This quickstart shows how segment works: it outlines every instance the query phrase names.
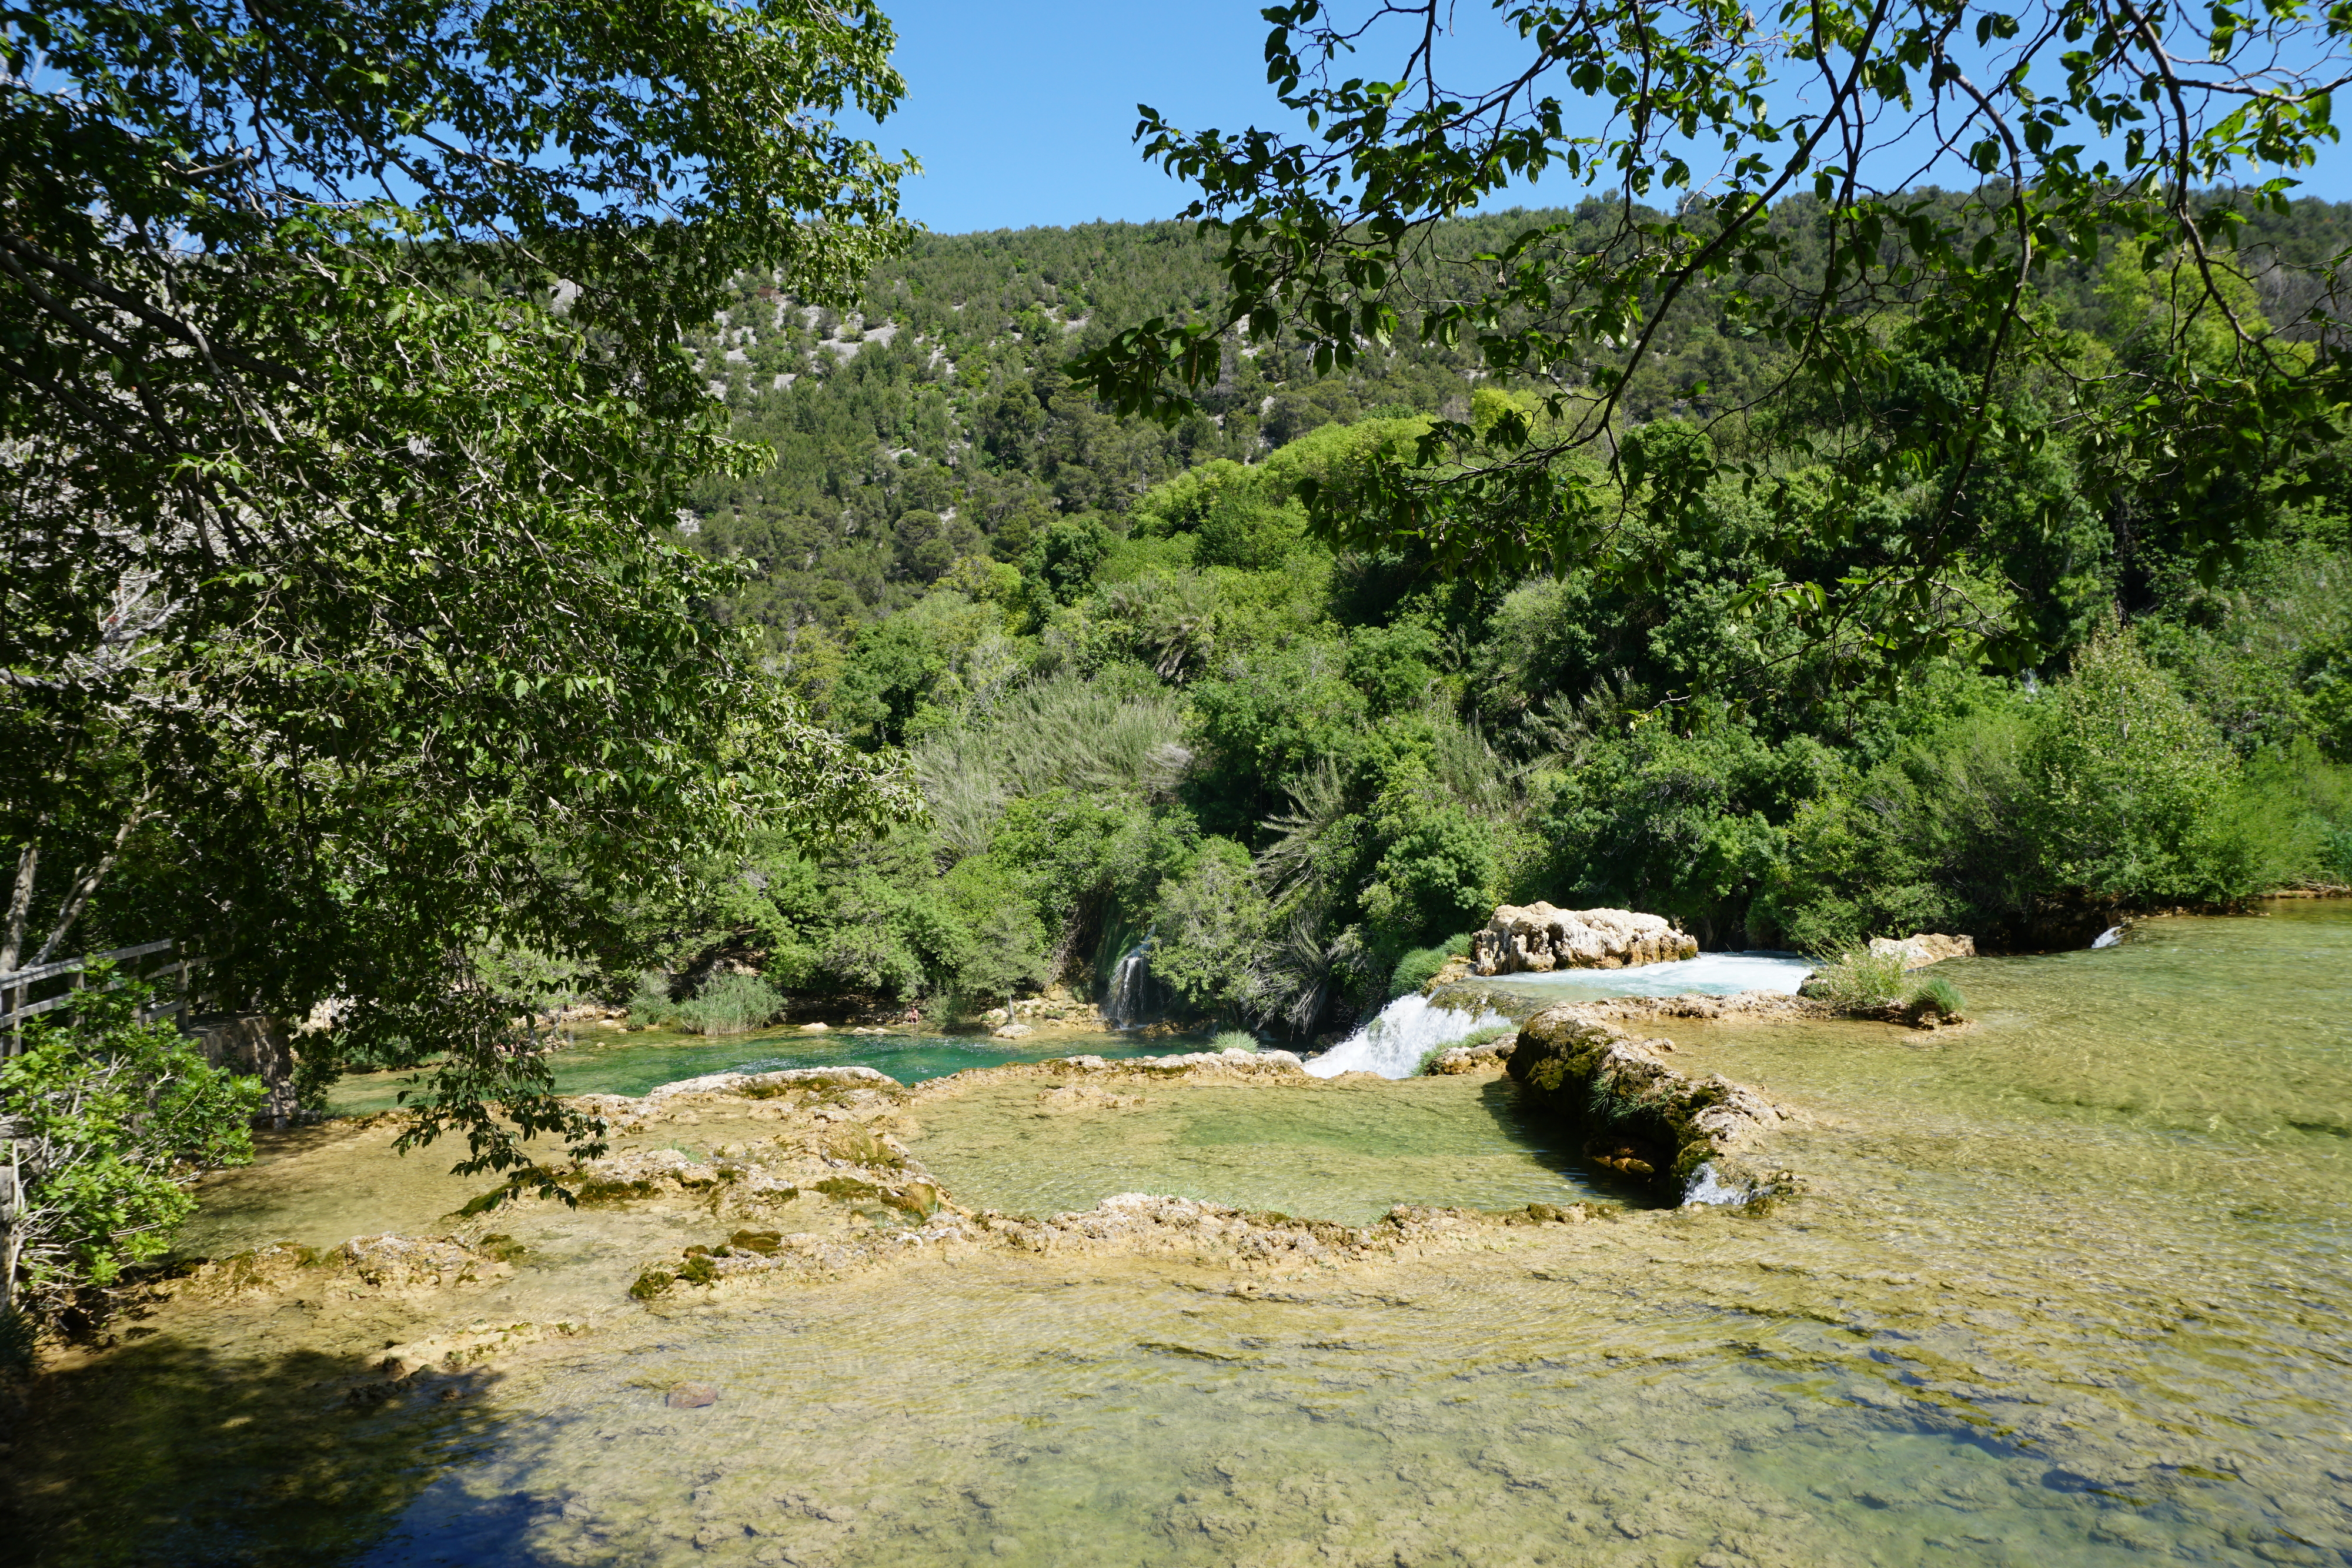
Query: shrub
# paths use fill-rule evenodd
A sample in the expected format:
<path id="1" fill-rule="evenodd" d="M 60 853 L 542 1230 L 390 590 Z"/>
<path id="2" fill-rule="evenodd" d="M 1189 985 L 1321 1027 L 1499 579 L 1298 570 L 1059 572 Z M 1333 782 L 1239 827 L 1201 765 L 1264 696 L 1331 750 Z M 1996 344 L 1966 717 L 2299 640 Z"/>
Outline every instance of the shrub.
<path id="1" fill-rule="evenodd" d="M 196 1202 L 183 1182 L 197 1170 L 251 1159 L 250 1120 L 264 1097 L 263 1083 L 214 1066 L 168 1022 L 141 1022 L 137 1009 L 152 993 L 142 984 L 109 990 L 109 966 L 91 968 L 89 986 L 59 1018 L 36 1019 L 26 1027 L 22 1053 L 0 1062 L 0 1104 L 7 1108 L 21 1188 L 16 1203 L 0 1210 L 0 1311 L 38 1315 L 87 1287 L 112 1285 L 125 1267 L 161 1256 Z M 12 1321 L 5 1333 L 22 1340 L 25 1324 Z"/>
<path id="2" fill-rule="evenodd" d="M 658 970 L 647 970 L 640 975 L 636 988 L 627 1003 L 627 1020 L 632 1029 L 674 1028 L 679 1018 L 677 1006 L 670 996 L 668 977 Z"/>
<path id="3" fill-rule="evenodd" d="M 1254 1036 L 1244 1030 L 1226 1030 L 1216 1035 L 1211 1042 L 1210 1049 L 1216 1051 L 1237 1050 L 1255 1052 L 1259 1050 L 1259 1043 Z"/>
<path id="4" fill-rule="evenodd" d="M 725 972 L 709 977 L 694 998 L 670 1009 L 677 1026 L 692 1032 L 706 1034 L 742 1033 L 766 1024 L 783 1011 L 784 998 L 763 976 Z"/>
<path id="5" fill-rule="evenodd" d="M 1494 905 L 1495 845 L 1492 830 L 1453 804 L 1432 808 L 1416 801 L 1413 813 L 1396 812 L 1400 832 L 1380 860 L 1374 882 L 1363 891 L 1362 900 L 1369 924 L 1398 946 L 1484 916 Z"/>
<path id="6" fill-rule="evenodd" d="M 1916 1024 L 1932 1015 L 1944 1021 L 1961 1021 L 1965 1017 L 1965 999 L 1958 987 L 1947 978 L 1936 976 L 1920 983 L 1911 990 L 1906 1003 L 1906 1013 Z"/>
<path id="7" fill-rule="evenodd" d="M 2162 672 L 2147 664 L 2131 643 L 2111 635 L 2085 648 L 2070 676 L 2037 704 L 2034 729 L 2024 754 L 2028 825 L 2044 857 L 2043 874 L 2050 883 L 2106 900 L 2135 904 L 2229 901 L 2257 890 L 2260 852 L 2230 807 L 2238 771 L 2233 756 Z"/>
<path id="8" fill-rule="evenodd" d="M 1902 993 L 1904 969 L 1900 956 L 1874 954 L 1865 948 L 1854 948 L 1815 971 L 1803 988 L 1806 995 L 1826 1000 L 1846 1011 L 1871 1011 L 1891 1005 Z"/>
<path id="9" fill-rule="evenodd" d="M 1418 990 L 1431 979 L 1446 961 L 1446 956 L 1440 947 L 1412 948 L 1400 958 L 1392 970 L 1388 989 L 1388 998 L 1392 1000 Z"/>
<path id="10" fill-rule="evenodd" d="M 1451 959 L 1468 956 L 1474 934 L 1465 932 L 1449 938 L 1440 946 L 1410 950 L 1400 958 L 1391 973 L 1388 998 L 1391 1000 L 1420 989 Z"/>
<path id="11" fill-rule="evenodd" d="M 1161 885 L 1160 939 L 1150 958 L 1152 976 L 1195 1011 L 1231 1018 L 1241 1009 L 1253 963 L 1260 956 L 1271 923 L 1265 896 L 1253 877 L 1247 851 L 1228 840 L 1205 839 L 1187 873 Z"/>

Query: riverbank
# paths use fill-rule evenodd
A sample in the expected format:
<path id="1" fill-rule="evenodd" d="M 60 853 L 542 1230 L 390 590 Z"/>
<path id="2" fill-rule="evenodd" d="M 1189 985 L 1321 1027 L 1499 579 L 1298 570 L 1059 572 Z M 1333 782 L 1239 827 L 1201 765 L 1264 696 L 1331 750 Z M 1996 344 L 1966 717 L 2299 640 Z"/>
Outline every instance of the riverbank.
<path id="1" fill-rule="evenodd" d="M 2158 921 L 2101 952 L 1956 961 L 1979 1021 L 1965 1032 L 1722 1012 L 1661 1024 L 1681 1071 L 1755 1085 L 1799 1113 L 1771 1144 L 1802 1191 L 1769 1210 L 1654 1208 L 1535 1124 L 1515 1143 L 1500 1113 L 1526 1112 L 1500 1073 L 1305 1084 L 1268 1062 L 1265 1082 L 1013 1069 L 890 1092 L 859 1082 L 706 1103 L 688 1093 L 623 1139 L 652 1191 L 472 1216 L 440 1230 L 468 1253 L 276 1259 L 243 1293 L 188 1291 L 46 1376 L 20 1429 L 18 1539 L 57 1562 L 240 1561 L 937 1563 L 1065 1561 L 1080 1532 L 1097 1559 L 1150 1563 L 1469 1561 L 1657 1563 L 2324 1562 L 2352 1549 L 2333 1473 L 2352 1467 L 2333 1304 L 2352 1290 L 2352 909 L 2302 901 L 2259 919 Z M 239 1222 L 257 1239 L 389 1128 L 349 1128 L 250 1174 L 279 1171 Z M 1387 1219 L 1339 1208 L 1438 1172 L 1486 1182 L 1497 1201 Z M 360 1200 L 388 1216 L 457 1207 L 419 1178 Z M 1128 1170 L 1194 1195 L 1079 1205 Z M 1206 1184 L 1223 1171 L 1266 1184 L 1220 1201 Z M 1509 1184 L 1542 1180 L 1561 1199 L 1531 1210 Z M 628 1295 L 656 1264 L 669 1285 Z"/>

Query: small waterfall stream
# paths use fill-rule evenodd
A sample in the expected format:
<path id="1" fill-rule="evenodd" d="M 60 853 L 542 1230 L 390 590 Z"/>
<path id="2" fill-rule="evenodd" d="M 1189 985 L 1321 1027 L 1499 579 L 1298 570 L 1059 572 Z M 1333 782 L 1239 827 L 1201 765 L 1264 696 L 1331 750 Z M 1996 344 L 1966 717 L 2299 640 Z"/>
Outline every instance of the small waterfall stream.
<path id="1" fill-rule="evenodd" d="M 1484 1029 L 1509 1026 L 1514 1020 L 1482 1006 L 1463 1010 L 1439 1005 L 1418 994 L 1409 994 L 1394 1000 L 1366 1026 L 1320 1057 L 1306 1063 L 1305 1070 L 1314 1076 L 1331 1077 L 1346 1071 L 1368 1071 L 1393 1080 L 1412 1076 L 1430 1051 L 1453 1043 Z"/>
<path id="2" fill-rule="evenodd" d="M 1133 1028 L 1160 1009 L 1156 995 L 1157 988 L 1149 969 L 1149 941 L 1133 947 L 1117 962 L 1109 977 L 1101 1006 L 1105 1021 L 1114 1030 Z"/>

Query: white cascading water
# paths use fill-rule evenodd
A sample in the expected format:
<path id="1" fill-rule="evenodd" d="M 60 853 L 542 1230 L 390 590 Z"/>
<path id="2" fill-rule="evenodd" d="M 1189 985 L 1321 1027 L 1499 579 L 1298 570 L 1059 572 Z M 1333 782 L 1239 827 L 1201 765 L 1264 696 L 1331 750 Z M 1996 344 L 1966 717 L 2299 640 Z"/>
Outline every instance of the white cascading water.
<path id="1" fill-rule="evenodd" d="M 1723 1207 L 1745 1204 L 1756 1196 L 1748 1186 L 1725 1182 L 1711 1161 L 1701 1165 L 1694 1171 L 1686 1183 L 1683 1197 L 1683 1203 Z"/>
<path id="2" fill-rule="evenodd" d="M 2124 926 L 2116 925 L 2108 928 L 2097 936 L 2091 945 L 2093 949 L 2104 949 L 2120 945 L 2124 932 Z"/>
<path id="3" fill-rule="evenodd" d="M 1150 1005 L 1148 948 L 1139 946 L 1119 959 L 1112 973 L 1102 1007 L 1105 1021 L 1114 1029 L 1128 1028 L 1141 1020 Z"/>
<path id="4" fill-rule="evenodd" d="M 1321 1056 L 1304 1064 L 1307 1073 L 1329 1078 L 1347 1071 L 1370 1071 L 1392 1080 L 1412 1076 L 1430 1051 L 1459 1040 L 1482 1029 L 1512 1026 L 1511 1019 L 1484 1008 L 1459 1010 L 1437 1005 L 1419 994 L 1408 994 L 1389 1004 L 1371 1022 Z"/>
<path id="5" fill-rule="evenodd" d="M 1702 953 L 1692 958 L 1622 968 L 1573 967 L 1540 973 L 1518 972 L 1494 977 L 1503 983 L 1584 992 L 1593 998 L 1622 996 L 1668 996 L 1690 993 L 1727 995 L 1751 989 L 1795 994 L 1812 969 L 1812 963 L 1795 954 L 1750 951 Z"/>

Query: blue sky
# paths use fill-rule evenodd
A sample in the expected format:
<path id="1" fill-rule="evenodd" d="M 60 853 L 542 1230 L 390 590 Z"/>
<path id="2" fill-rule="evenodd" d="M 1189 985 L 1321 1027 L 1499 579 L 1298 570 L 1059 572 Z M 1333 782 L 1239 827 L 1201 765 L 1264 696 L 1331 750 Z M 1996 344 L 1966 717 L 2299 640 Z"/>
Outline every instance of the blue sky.
<path id="1" fill-rule="evenodd" d="M 901 40 L 895 60 L 910 89 L 906 106 L 872 135 L 887 151 L 914 151 L 927 172 L 903 187 L 904 210 L 939 233 L 1070 224 L 1100 218 L 1141 221 L 1173 215 L 1192 193 L 1143 162 L 1132 139 L 1138 102 L 1150 103 L 1186 130 L 1272 124 L 1280 111 L 1265 79 L 1263 0 L 1190 0 L 1182 5 L 1079 5 L 1059 0 L 883 0 Z M 1465 16 L 1483 22 L 1486 7 L 1471 4 Z M 1366 56 L 1365 75 L 1375 74 L 1375 57 Z"/>
<path id="2" fill-rule="evenodd" d="M 1192 0 L 1182 5 L 1081 5 L 1066 0 L 883 0 L 901 39 L 896 60 L 910 89 L 906 106 L 879 129 L 861 127 L 887 150 L 910 149 L 926 170 L 903 188 L 904 211 L 939 233 L 1080 223 L 1098 218 L 1141 221 L 1173 215 L 1192 193 L 1142 161 L 1132 140 L 1138 101 L 1151 104 L 1184 130 L 1276 124 L 1281 112 L 1265 79 L 1263 0 Z M 1480 0 L 1462 0 L 1451 57 L 1464 86 L 1494 79 L 1521 46 L 1502 37 Z M 2304 194 L 2352 198 L 2352 152 L 2339 149 L 2304 174 Z M 1557 191 L 1529 186 L 1506 194 L 1498 204 L 1573 201 L 1581 191 L 1565 183 Z M 1395 68 L 1387 51 L 1368 50 L 1360 58 L 1367 76 Z M 1872 170 L 1898 180 L 1908 169 Z"/>

